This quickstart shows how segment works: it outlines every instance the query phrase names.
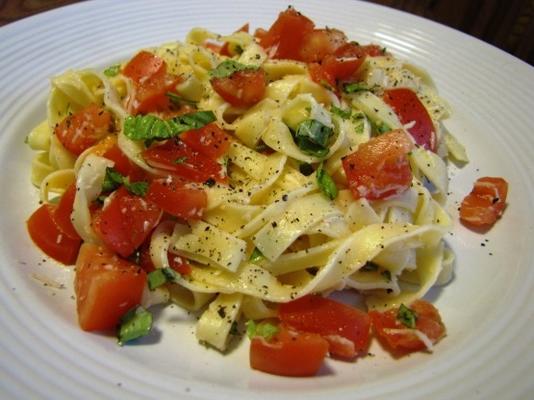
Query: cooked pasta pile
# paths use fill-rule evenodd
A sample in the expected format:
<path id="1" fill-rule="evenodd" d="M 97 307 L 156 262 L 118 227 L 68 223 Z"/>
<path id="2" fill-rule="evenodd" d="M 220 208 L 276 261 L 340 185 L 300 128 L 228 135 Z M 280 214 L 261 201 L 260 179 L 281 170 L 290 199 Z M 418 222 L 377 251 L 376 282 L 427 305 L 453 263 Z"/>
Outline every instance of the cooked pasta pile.
<path id="1" fill-rule="evenodd" d="M 215 124 L 225 132 L 229 142 L 223 155 L 217 158 L 219 173 L 204 182 L 192 180 L 183 185 L 206 193 L 206 207 L 192 210 L 189 218 L 169 216 L 166 211 L 150 229 L 147 239 L 150 260 L 156 269 L 169 269 L 175 261 L 187 264 L 190 269 L 152 290 L 144 289 L 143 305 L 171 301 L 190 311 L 202 311 L 196 327 L 197 338 L 224 352 L 237 322 L 277 317 L 276 306 L 310 294 L 328 294 L 337 290 L 354 289 L 364 296 L 368 309 L 382 311 L 421 299 L 431 287 L 449 282 L 455 257 L 443 239 L 451 227 L 451 219 L 444 209 L 448 188 L 446 157 L 467 161 L 464 149 L 441 123 L 451 113 L 448 105 L 438 94 L 428 73 L 384 50 L 363 59 L 356 84 L 335 87 L 313 77 L 311 63 L 276 57 L 275 50 L 263 47 L 258 38 L 242 30 L 225 37 L 198 27 L 190 31 L 184 42 L 174 42 L 143 50 L 163 61 L 168 75 L 179 77 L 173 87 L 179 111 L 185 107 L 187 112 L 212 111 Z M 128 60 L 105 73 L 89 69 L 68 71 L 52 79 L 47 106 L 47 119 L 30 132 L 27 142 L 36 153 L 32 163 L 31 180 L 40 190 L 40 199 L 46 204 L 52 203 L 74 183 L 76 188 L 70 221 L 84 244 L 107 244 L 93 222 L 96 204 L 105 210 L 114 193 L 102 200 L 103 185 L 115 163 L 104 156 L 105 142 L 115 143 L 128 160 L 145 172 L 145 181 L 174 179 L 174 172 L 146 159 L 147 149 L 175 139 L 134 140 L 126 125 L 141 129 L 132 118 L 151 115 L 164 122 L 181 114 L 158 110 L 143 112 L 136 103 L 139 87 L 124 73 Z M 363 145 L 392 131 L 410 139 L 407 157 L 412 175 L 410 184 L 387 195 L 365 196 L 365 188 L 352 185 L 346 174 L 345 160 Z M 77 155 L 67 149 L 55 133 L 59 124 L 94 103 L 112 115 L 111 131 Z M 410 132 L 416 121 L 404 121 L 384 97 L 387 90 L 404 87 L 416 93 L 431 119 L 434 142 L 429 146 L 419 145 Z M 263 71 L 266 84 L 264 94 L 253 104 L 237 106 L 224 99 L 214 88 L 213 79 L 228 76 L 224 68 L 234 71 Z M 300 137 L 300 132 L 327 132 L 322 138 Z M 185 157 L 176 160 L 177 164 L 189 162 Z M 220 44 L 227 46 L 222 56 Z"/>

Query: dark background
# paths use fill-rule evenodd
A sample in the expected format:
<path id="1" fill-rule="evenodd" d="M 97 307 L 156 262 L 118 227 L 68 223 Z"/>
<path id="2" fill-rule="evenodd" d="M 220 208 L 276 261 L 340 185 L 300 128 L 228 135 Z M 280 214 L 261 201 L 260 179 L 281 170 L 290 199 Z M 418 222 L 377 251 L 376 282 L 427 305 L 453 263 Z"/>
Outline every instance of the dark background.
<path id="1" fill-rule="evenodd" d="M 402 10 L 439 22 L 479 38 L 500 48 L 534 66 L 534 0 L 389 0 L 372 0 L 372 2 Z M 77 2 L 70 0 L 0 0 L 0 26 L 21 18 L 61 6 Z"/>

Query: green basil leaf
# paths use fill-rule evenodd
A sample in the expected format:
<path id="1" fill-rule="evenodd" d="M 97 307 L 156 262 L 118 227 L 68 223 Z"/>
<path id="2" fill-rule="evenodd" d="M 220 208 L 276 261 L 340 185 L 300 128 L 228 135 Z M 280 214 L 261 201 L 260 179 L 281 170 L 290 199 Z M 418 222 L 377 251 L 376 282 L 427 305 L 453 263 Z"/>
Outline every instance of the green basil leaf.
<path id="1" fill-rule="evenodd" d="M 142 197 L 144 197 L 146 194 L 148 190 L 148 182 L 144 181 L 139 181 L 131 183 L 126 178 L 124 181 L 124 185 L 128 191 L 132 194 Z"/>
<path id="2" fill-rule="evenodd" d="M 117 64 L 110 66 L 103 71 L 104 75 L 105 75 L 108 77 L 113 77 L 119 74 L 121 66 L 120 64 Z"/>
<path id="3" fill-rule="evenodd" d="M 362 91 L 370 91 L 371 89 L 366 83 L 362 82 L 354 82 L 352 83 L 348 83 L 343 86 L 343 91 L 348 94 L 354 93 Z"/>
<path id="4" fill-rule="evenodd" d="M 210 71 L 211 78 L 224 78 L 228 77 L 232 75 L 236 72 L 243 71 L 254 71 L 259 68 L 256 66 L 246 65 L 238 62 L 234 60 L 228 59 L 219 64 L 216 68 Z"/>
<path id="5" fill-rule="evenodd" d="M 113 168 L 106 168 L 106 173 L 102 187 L 102 192 L 110 192 L 115 190 L 123 184 L 130 193 L 141 197 L 145 196 L 148 190 L 148 183 L 145 181 L 141 181 L 130 183 L 128 178 L 125 177 Z"/>
<path id="6" fill-rule="evenodd" d="M 331 113 L 340 117 L 345 120 L 350 118 L 352 113 L 351 109 L 344 110 L 340 108 L 333 105 L 330 110 Z"/>
<path id="7" fill-rule="evenodd" d="M 337 197 L 338 193 L 337 187 L 334 181 L 330 175 L 326 171 L 321 163 L 316 172 L 317 183 L 319 187 L 322 192 L 328 199 L 333 200 Z"/>
<path id="8" fill-rule="evenodd" d="M 403 304 L 401 304 L 397 313 L 397 314 L 396 318 L 404 325 L 409 328 L 414 329 L 416 326 L 417 314 L 411 309 L 407 307 Z"/>
<path id="9" fill-rule="evenodd" d="M 188 105 L 196 107 L 197 103 L 196 101 L 189 100 L 182 97 L 172 92 L 166 92 L 165 94 L 174 105 L 180 106 L 185 104 Z"/>
<path id="10" fill-rule="evenodd" d="M 247 336 L 251 339 L 255 337 L 260 336 L 269 341 L 280 331 L 279 327 L 268 322 L 263 322 L 256 324 L 253 320 L 249 320 L 246 324 L 247 332 Z"/>
<path id="11" fill-rule="evenodd" d="M 118 336 L 118 342 L 121 346 L 125 343 L 138 338 L 145 336 L 149 333 L 152 326 L 152 314 L 139 305 L 129 310 L 122 318 L 121 318 L 117 336 Z"/>
<path id="12" fill-rule="evenodd" d="M 170 268 L 160 268 L 162 269 L 157 269 L 151 272 L 147 276 L 147 281 L 149 290 L 153 291 L 158 287 L 166 283 L 176 282 L 180 276 L 177 272 Z"/>
<path id="13" fill-rule="evenodd" d="M 306 154 L 318 157 L 325 157 L 328 153 L 329 149 L 328 145 L 331 137 L 333 134 L 333 129 L 316 120 L 310 119 L 300 123 L 297 128 L 294 136 L 295 142 L 300 149 Z"/>
<path id="14" fill-rule="evenodd" d="M 105 177 L 102 186 L 102 192 L 110 192 L 115 190 L 123 184 L 124 178 L 120 173 L 113 168 L 107 167 Z"/>
<path id="15" fill-rule="evenodd" d="M 169 120 L 164 120 L 152 115 L 144 115 L 130 116 L 126 117 L 124 124 L 124 134 L 129 138 L 133 140 L 161 140 L 171 138 L 179 135 L 184 132 L 194 129 L 198 129 L 216 120 L 215 114 L 211 111 L 200 111 L 182 115 Z"/>
<path id="16" fill-rule="evenodd" d="M 249 259 L 250 262 L 256 264 L 260 262 L 264 259 L 264 257 L 261 251 L 256 247 L 255 247 Z"/>

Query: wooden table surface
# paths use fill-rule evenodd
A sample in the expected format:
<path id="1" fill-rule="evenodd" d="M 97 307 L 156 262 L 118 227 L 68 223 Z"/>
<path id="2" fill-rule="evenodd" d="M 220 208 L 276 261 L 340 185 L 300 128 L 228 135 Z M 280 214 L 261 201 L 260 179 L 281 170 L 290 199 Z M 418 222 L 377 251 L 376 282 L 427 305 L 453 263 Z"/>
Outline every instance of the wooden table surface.
<path id="1" fill-rule="evenodd" d="M 510 0 L 504 1 L 492 0 L 373 0 L 373 2 L 409 12 L 439 22 L 477 37 L 502 49 L 534 65 L 534 0 Z M 78 2 L 71 0 L 0 0 L 0 26 L 34 14 L 42 12 L 58 7 Z"/>

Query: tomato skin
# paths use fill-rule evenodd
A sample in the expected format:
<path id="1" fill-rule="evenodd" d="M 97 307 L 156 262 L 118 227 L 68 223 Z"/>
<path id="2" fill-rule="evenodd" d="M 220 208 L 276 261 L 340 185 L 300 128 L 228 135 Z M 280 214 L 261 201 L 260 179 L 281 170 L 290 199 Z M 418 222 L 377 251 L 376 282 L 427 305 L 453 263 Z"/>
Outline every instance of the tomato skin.
<path id="1" fill-rule="evenodd" d="M 259 44 L 269 52 L 274 51 L 271 58 L 282 59 L 292 59 L 299 60 L 300 56 L 300 50 L 304 43 L 306 35 L 314 30 L 314 23 L 309 19 L 298 12 L 290 6 L 288 9 L 280 13 L 277 19 L 266 33 L 257 32 L 260 39 Z"/>
<path id="2" fill-rule="evenodd" d="M 54 211 L 53 218 L 60 229 L 60 230 L 71 239 L 82 240 L 72 224 L 71 217 L 75 197 L 76 193 L 76 187 L 74 183 L 67 188 L 65 192 L 62 196 L 57 206 Z"/>
<path id="3" fill-rule="evenodd" d="M 108 247 L 123 257 L 127 257 L 133 253 L 135 249 L 142 244 L 157 224 L 162 214 L 161 209 L 151 202 L 138 196 L 132 195 L 122 186 L 111 194 L 111 198 L 109 202 L 100 212 L 95 214 L 93 218 L 94 229 Z"/>
<path id="4" fill-rule="evenodd" d="M 347 177 L 349 187 L 355 199 L 364 198 L 370 200 L 385 199 L 400 194 L 410 187 L 412 175 L 408 159 L 406 155 L 413 148 L 413 143 L 403 131 L 397 130 L 375 137 L 360 145 L 356 152 L 349 155 L 343 159 L 342 164 Z"/>
<path id="5" fill-rule="evenodd" d="M 408 124 L 413 121 L 416 122 L 414 126 L 407 130 L 412 136 L 417 144 L 427 149 L 435 152 L 437 144 L 436 141 L 436 136 L 433 123 L 426 109 L 415 92 L 410 89 L 404 88 L 397 88 L 393 89 L 388 89 L 384 91 L 383 100 L 394 110 L 402 124 Z"/>
<path id="6" fill-rule="evenodd" d="M 88 148 L 94 145 L 105 136 L 112 131 L 113 121 L 112 114 L 95 104 L 91 104 L 84 108 L 67 117 L 55 127 L 54 133 L 63 146 L 69 151 L 75 155 L 79 155 Z"/>
<path id="7" fill-rule="evenodd" d="M 287 376 L 312 376 L 316 375 L 328 351 L 328 342 L 319 335 L 311 333 L 302 332 L 298 332 L 281 325 L 279 333 L 269 342 L 260 337 L 255 337 L 251 340 L 250 353 L 249 355 L 251 368 L 276 375 Z"/>
<path id="8" fill-rule="evenodd" d="M 320 64 L 316 63 L 308 63 L 308 69 L 311 79 L 315 82 L 319 84 L 324 86 L 325 84 L 331 88 L 336 88 L 336 81 L 335 77 L 323 68 Z"/>
<path id="9" fill-rule="evenodd" d="M 347 39 L 344 33 L 335 29 L 315 29 L 308 33 L 304 38 L 302 46 L 299 51 L 299 60 L 306 62 L 321 62 L 326 56 L 334 54 L 336 50 L 346 43 Z"/>
<path id="10" fill-rule="evenodd" d="M 397 319 L 398 307 L 384 312 L 372 311 L 369 312 L 372 322 L 374 330 L 378 337 L 389 349 L 403 353 L 408 353 L 427 349 L 425 345 L 415 334 L 410 332 L 404 333 L 391 333 L 387 331 L 390 329 L 408 329 Z M 440 340 L 445 334 L 445 328 L 438 311 L 433 305 L 423 300 L 417 300 L 409 306 L 417 314 L 416 324 L 415 328 L 423 333 L 434 343 Z"/>
<path id="11" fill-rule="evenodd" d="M 203 189 L 188 187 L 174 179 L 159 178 L 153 180 L 150 185 L 147 193 L 146 198 L 158 206 L 164 211 L 174 216 L 188 220 L 197 220 L 202 217 L 202 213 L 207 204 L 207 197 L 206 193 Z"/>
<path id="12" fill-rule="evenodd" d="M 355 308 L 333 300 L 316 295 L 308 295 L 291 302 L 279 305 L 279 318 L 284 324 L 300 331 L 315 333 L 320 335 L 330 343 L 330 355 L 342 358 L 352 358 L 366 351 L 369 345 L 371 321 L 367 313 Z"/>
<path id="13" fill-rule="evenodd" d="M 132 114 L 146 113 L 156 111 L 164 112 L 170 109 L 171 105 L 170 99 L 166 95 L 167 92 L 176 92 L 176 85 L 182 80 L 178 77 L 167 74 L 167 67 L 165 61 L 161 58 L 147 51 L 141 51 L 129 61 L 121 73 L 133 80 L 134 86 L 134 93 L 128 100 L 127 110 Z"/>
<path id="14" fill-rule="evenodd" d="M 31 215 L 27 222 L 27 228 L 30 236 L 34 243 L 45 253 L 52 258 L 66 265 L 72 265 L 76 260 L 81 243 L 81 239 L 74 239 L 65 234 L 60 228 L 54 219 L 56 207 L 50 204 L 43 204 Z"/>
<path id="15" fill-rule="evenodd" d="M 92 244 L 84 243 L 80 250 L 76 265 L 76 272 L 74 286 L 77 302 L 78 319 L 81 328 L 87 331 L 115 329 L 121 317 L 131 308 L 140 304 L 143 291 L 146 284 L 146 272 L 137 266 L 119 257 L 105 247 Z"/>
<path id="16" fill-rule="evenodd" d="M 227 180 L 223 167 L 217 161 L 198 152 L 193 150 L 182 141 L 168 140 L 166 142 L 153 145 L 144 151 L 142 155 L 145 160 L 150 166 L 167 171 L 172 174 L 189 181 L 201 183 L 206 181 L 211 178 L 218 182 L 224 182 Z"/>
<path id="17" fill-rule="evenodd" d="M 266 85 L 265 80 L 266 80 L 264 71 L 259 69 L 255 71 L 240 71 L 234 72 L 231 76 L 223 78 L 213 78 L 210 82 L 215 91 L 227 102 L 236 107 L 248 107 L 254 105 L 264 97 Z"/>
<path id="18" fill-rule="evenodd" d="M 139 181 L 145 179 L 146 175 L 145 171 L 130 160 L 120 149 L 117 144 L 113 144 L 102 156 L 105 158 L 114 162 L 113 168 L 124 176 L 129 177 L 131 182 Z"/>
<path id="19" fill-rule="evenodd" d="M 192 149 L 207 156 L 215 159 L 220 157 L 226 153 L 230 144 L 229 137 L 217 124 L 213 122 L 201 128 L 188 131 L 184 133 L 179 138 Z"/>
<path id="20" fill-rule="evenodd" d="M 478 179 L 475 183 L 472 192 L 464 198 L 460 207 L 460 221 L 469 227 L 480 228 L 490 228 L 502 214 L 506 205 L 506 201 L 508 189 L 508 184 L 504 179 L 496 177 L 484 177 Z"/>
<path id="21" fill-rule="evenodd" d="M 154 77 L 164 75 L 166 71 L 165 61 L 162 59 L 147 51 L 141 51 L 132 58 L 124 68 L 122 72 L 123 74 L 131 79 L 137 84 L 141 83 L 144 80 L 150 79 Z"/>

